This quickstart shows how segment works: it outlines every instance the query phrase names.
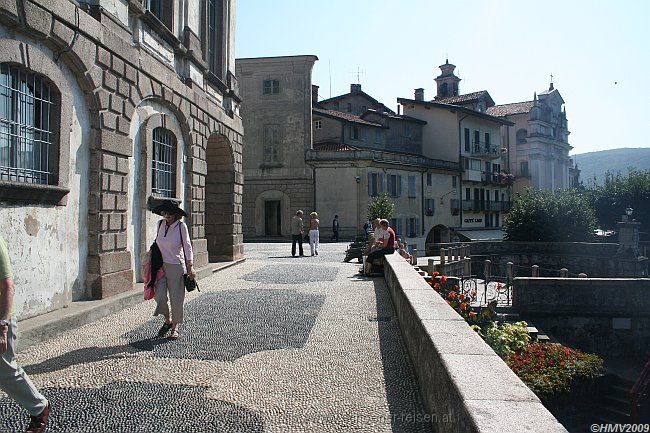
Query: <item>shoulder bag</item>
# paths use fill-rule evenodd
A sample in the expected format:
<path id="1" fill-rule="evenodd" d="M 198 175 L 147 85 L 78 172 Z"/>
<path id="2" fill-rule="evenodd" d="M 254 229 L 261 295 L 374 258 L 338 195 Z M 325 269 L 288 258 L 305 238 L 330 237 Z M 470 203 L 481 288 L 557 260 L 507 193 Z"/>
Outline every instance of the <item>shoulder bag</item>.
<path id="1" fill-rule="evenodd" d="M 187 292 L 192 292 L 195 288 L 200 292 L 199 286 L 195 279 L 191 279 L 187 273 L 183 273 L 184 285 Z M 179 225 L 179 229 L 181 241 L 181 243 L 183 250 L 185 262 L 187 258 L 184 247 L 184 243 L 181 225 L 182 221 Z"/>

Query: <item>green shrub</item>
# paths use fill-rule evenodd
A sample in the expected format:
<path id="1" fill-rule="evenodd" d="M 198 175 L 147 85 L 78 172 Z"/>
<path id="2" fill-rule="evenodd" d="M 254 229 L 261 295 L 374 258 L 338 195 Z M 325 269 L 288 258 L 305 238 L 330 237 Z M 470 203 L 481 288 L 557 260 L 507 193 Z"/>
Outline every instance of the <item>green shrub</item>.
<path id="1" fill-rule="evenodd" d="M 530 336 L 528 332 L 526 322 L 508 323 L 500 323 L 495 321 L 487 324 L 479 333 L 496 353 L 500 356 L 504 358 L 514 353 L 518 353 L 525 349 L 530 342 Z"/>
<path id="2" fill-rule="evenodd" d="M 371 200 L 368 204 L 368 218 L 372 220 L 376 218 L 384 219 L 388 219 L 392 217 L 394 208 L 394 204 L 391 202 L 387 193 L 381 193 L 376 197 Z"/>
<path id="3" fill-rule="evenodd" d="M 507 235 L 507 240 L 518 241 L 541 242 L 575 242 L 592 240 L 597 226 L 597 220 L 587 198 L 574 190 L 554 191 L 541 190 L 527 188 L 524 193 L 515 199 L 513 207 L 504 221 L 503 228 Z"/>

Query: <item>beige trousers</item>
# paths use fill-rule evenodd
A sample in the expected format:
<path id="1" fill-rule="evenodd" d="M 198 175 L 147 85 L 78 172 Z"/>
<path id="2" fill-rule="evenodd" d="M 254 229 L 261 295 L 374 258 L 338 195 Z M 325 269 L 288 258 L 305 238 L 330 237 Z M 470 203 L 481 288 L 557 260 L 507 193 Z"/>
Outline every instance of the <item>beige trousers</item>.
<path id="1" fill-rule="evenodd" d="M 165 277 L 158 281 L 155 293 L 156 308 L 153 314 L 155 316 L 162 314 L 169 317 L 170 307 L 171 304 L 171 318 L 172 322 L 177 324 L 183 322 L 183 307 L 185 296 L 185 291 L 183 275 L 185 273 L 183 264 L 172 264 L 164 263 L 163 268 L 165 273 Z"/>
<path id="2" fill-rule="evenodd" d="M 44 410 L 48 403 L 46 399 L 38 390 L 24 371 L 16 363 L 14 355 L 14 350 L 16 339 L 16 322 L 13 317 L 8 330 L 7 339 L 7 350 L 0 357 L 0 388 L 33 416 L 37 416 Z"/>

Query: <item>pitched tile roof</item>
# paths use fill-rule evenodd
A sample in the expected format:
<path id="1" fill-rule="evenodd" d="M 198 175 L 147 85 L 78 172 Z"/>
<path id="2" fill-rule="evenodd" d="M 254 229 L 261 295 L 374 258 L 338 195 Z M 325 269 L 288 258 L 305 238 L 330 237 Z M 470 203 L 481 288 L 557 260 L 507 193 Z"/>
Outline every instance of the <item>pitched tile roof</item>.
<path id="1" fill-rule="evenodd" d="M 497 116 L 492 115 L 459 105 L 442 103 L 437 101 L 424 101 L 402 98 L 397 98 L 399 104 L 406 105 L 415 105 L 435 107 L 453 111 L 456 110 L 484 119 L 497 122 L 504 125 L 514 125 L 514 123 Z"/>
<path id="2" fill-rule="evenodd" d="M 340 119 L 345 121 L 362 124 L 372 126 L 382 127 L 383 125 L 373 122 L 362 119 L 360 116 L 350 113 L 344 112 L 313 107 L 312 109 L 314 113 L 317 113 L 323 115 Z"/>
<path id="3" fill-rule="evenodd" d="M 521 102 L 492 106 L 487 109 L 487 114 L 494 116 L 501 117 L 505 116 L 510 115 L 522 114 L 530 112 L 530 111 L 534 105 L 534 101 L 524 101 L 526 102 Z"/>
<path id="4" fill-rule="evenodd" d="M 444 98 L 434 99 L 434 101 L 444 103 L 446 104 L 461 105 L 472 102 L 477 101 L 483 97 L 483 96 L 487 96 L 491 101 L 492 99 L 487 91 L 483 90 L 466 94 L 447 97 Z"/>
<path id="5" fill-rule="evenodd" d="M 394 111 L 387 107 L 382 103 L 363 91 L 356 92 L 351 92 L 333 97 L 319 101 L 317 103 L 327 103 L 337 101 L 348 97 L 354 95 L 358 95 L 363 97 L 372 103 L 382 107 L 382 109 L 390 113 L 394 113 Z"/>
<path id="6" fill-rule="evenodd" d="M 386 112 L 381 112 L 373 109 L 369 109 L 360 117 L 364 117 L 368 114 L 374 114 L 379 115 L 385 117 L 397 119 L 421 124 L 427 124 L 427 122 L 410 116 L 392 113 Z"/>

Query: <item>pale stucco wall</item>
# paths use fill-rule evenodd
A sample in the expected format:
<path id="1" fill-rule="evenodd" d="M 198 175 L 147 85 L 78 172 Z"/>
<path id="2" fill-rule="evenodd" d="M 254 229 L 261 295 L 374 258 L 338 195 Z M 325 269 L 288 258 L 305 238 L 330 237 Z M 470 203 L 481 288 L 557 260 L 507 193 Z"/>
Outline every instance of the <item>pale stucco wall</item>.
<path id="1" fill-rule="evenodd" d="M 411 104 L 402 105 L 403 109 L 403 114 L 417 118 L 428 122 L 423 128 L 422 137 L 422 151 L 423 155 L 430 158 L 439 159 L 450 161 L 458 161 L 459 152 L 458 145 L 458 118 L 456 113 L 452 113 L 447 109 L 443 109 L 431 106 L 427 109 L 420 105 Z"/>
<path id="2" fill-rule="evenodd" d="M 20 319 L 28 318 L 69 305 L 71 301 L 87 297 L 86 280 L 86 267 L 88 252 L 88 192 L 90 123 L 88 107 L 73 73 L 63 62 L 58 62 L 68 89 L 60 89 L 71 94 L 73 104 L 70 122 L 69 185 L 68 199 L 66 206 L 32 206 L 21 204 L 3 204 L 0 208 L 0 231 L 7 242 L 14 273 L 16 292 L 15 301 L 15 314 Z M 39 49 L 49 58 L 54 58 L 54 53 L 44 46 L 15 33 L 0 25 L 0 39 L 7 38 L 26 42 Z"/>

